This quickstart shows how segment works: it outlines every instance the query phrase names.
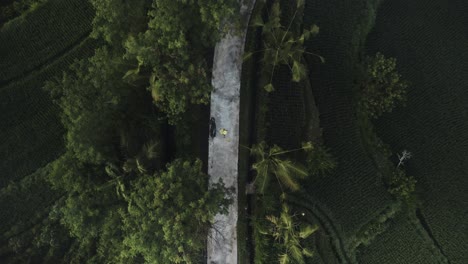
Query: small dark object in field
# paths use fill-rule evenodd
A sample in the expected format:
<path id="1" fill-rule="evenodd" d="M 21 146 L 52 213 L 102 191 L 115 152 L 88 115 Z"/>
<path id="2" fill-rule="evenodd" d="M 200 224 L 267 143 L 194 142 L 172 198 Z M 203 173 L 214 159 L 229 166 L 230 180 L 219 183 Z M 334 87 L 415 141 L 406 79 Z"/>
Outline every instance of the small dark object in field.
<path id="1" fill-rule="evenodd" d="M 213 117 L 211 117 L 210 122 L 210 135 L 213 139 L 216 135 L 216 125 L 215 118 Z"/>

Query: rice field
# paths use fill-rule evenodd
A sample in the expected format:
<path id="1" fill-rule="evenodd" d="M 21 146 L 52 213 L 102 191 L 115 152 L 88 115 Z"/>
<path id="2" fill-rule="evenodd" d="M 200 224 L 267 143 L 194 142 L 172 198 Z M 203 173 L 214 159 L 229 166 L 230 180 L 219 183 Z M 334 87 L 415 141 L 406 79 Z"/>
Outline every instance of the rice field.
<path id="1" fill-rule="evenodd" d="M 50 0 L 33 12 L 29 13 L 24 16 L 15 18 L 4 25 L 0 30 L 0 58 L 2 58 L 0 65 L 0 84 L 1 86 L 13 80 L 26 77 L 31 71 L 36 70 L 51 63 L 58 57 L 64 54 L 70 49 L 78 44 L 89 35 L 94 11 L 88 1 L 65 0 Z"/>
<path id="2" fill-rule="evenodd" d="M 320 33 L 307 44 L 308 48 L 324 57 L 326 62 L 320 65 L 309 59 L 310 81 L 320 114 L 320 122 L 323 129 L 324 144 L 330 149 L 337 162 L 337 167 L 329 177 L 311 180 L 307 185 L 307 192 L 313 193 L 317 200 L 326 205 L 333 214 L 338 225 L 343 226 L 344 237 L 351 237 L 381 210 L 394 202 L 383 185 L 380 172 L 368 154 L 361 139 L 353 108 L 354 68 L 357 62 L 359 53 L 360 37 L 364 36 L 372 20 L 372 11 L 376 1 L 363 1 L 359 3 L 336 1 L 307 1 L 304 18 L 304 28 L 316 23 L 320 28 Z"/>
<path id="3" fill-rule="evenodd" d="M 406 219 L 403 215 L 391 220 L 390 226 L 387 231 L 379 236 L 368 246 L 358 250 L 358 257 L 359 263 L 366 264 L 382 263 L 403 264 L 411 263 L 412 264 L 421 264 L 444 263 L 433 251 L 430 243 L 421 236 L 407 218 Z"/>
<path id="4" fill-rule="evenodd" d="M 82 58 L 93 54 L 94 40 L 88 38 L 76 46 L 69 50 L 61 57 L 37 71 L 30 73 L 26 78 L 12 82 L 0 88 L 0 96 L 2 100 L 0 104 L 0 117 L 2 121 L 0 133 L 0 171 L 0 187 L 6 186 L 10 182 L 32 173 L 37 169 L 44 166 L 58 156 L 63 148 L 62 137 L 63 129 L 57 113 L 58 109 L 52 102 L 47 92 L 42 89 L 43 84 L 47 80 L 61 75 L 62 71 L 76 59 Z"/>
<path id="5" fill-rule="evenodd" d="M 93 56 L 96 41 L 88 37 L 94 12 L 87 1 L 73 0 L 51 0 L 33 11 L 6 23 L 0 30 L 0 178 L 0 201 L 2 214 L 0 214 L 0 260 L 11 253 L 9 244 L 12 238 L 26 234 L 33 228 L 40 230 L 37 225 L 48 215 L 51 205 L 61 196 L 51 189 L 45 178 L 46 171 L 43 167 L 58 157 L 64 151 L 63 136 L 64 131 L 59 118 L 58 109 L 52 102 L 48 93 L 42 89 L 45 82 L 61 75 L 75 60 Z"/>
<path id="6" fill-rule="evenodd" d="M 310 180 L 306 188 L 314 197 L 304 197 L 301 206 L 316 215 L 310 221 L 319 221 L 318 207 L 325 208 L 329 221 L 320 223 L 327 235 L 339 237 L 343 245 L 343 250 L 334 249 L 335 261 L 339 263 L 451 263 L 461 263 L 468 258 L 463 247 L 468 239 L 466 218 L 467 214 L 466 177 L 468 162 L 468 146 L 465 139 L 468 93 L 467 53 L 459 52 L 466 49 L 468 38 L 466 31 L 466 14 L 468 5 L 461 1 L 450 1 L 446 3 L 436 0 L 428 2 L 409 3 L 404 1 L 384 1 L 378 10 L 380 1 L 363 1 L 359 3 L 345 3 L 337 1 L 307 1 L 304 19 L 305 28 L 316 23 L 320 28 L 320 34 L 308 42 L 308 47 L 325 58 L 326 64 L 318 64 L 309 59 L 310 79 L 319 110 L 325 145 L 330 148 L 338 163 L 338 167 L 330 177 Z M 416 155 L 407 165 L 408 174 L 415 176 L 418 181 L 418 196 L 421 201 L 418 212 L 400 212 L 395 220 L 391 218 L 385 224 L 386 230 L 372 241 L 369 246 L 361 245 L 356 249 L 352 247 L 358 231 L 377 218 L 380 212 L 396 204 L 386 189 L 382 180 L 383 176 L 362 141 L 353 103 L 355 67 L 367 46 L 366 52 L 371 55 L 379 51 L 390 57 L 396 57 L 400 73 L 412 83 L 406 108 L 400 107 L 376 122 L 377 135 L 391 145 L 393 153 L 408 149 Z M 290 147 L 298 144 L 296 136 L 286 136 L 300 129 L 304 102 L 293 86 L 284 83 L 291 77 L 278 75 L 278 94 L 270 96 L 270 124 L 273 128 L 270 135 L 272 142 Z M 289 97 L 288 92 L 295 93 L 296 99 Z M 412 19 L 401 19 L 402 14 Z M 340 227 L 333 232 L 331 226 Z M 321 259 L 323 264 L 331 261 Z M 314 263 L 320 263 L 319 259 L 314 259 Z M 431 19 L 426 16 L 432 12 Z M 444 20 L 451 15 L 451 20 Z"/>
<path id="7" fill-rule="evenodd" d="M 420 202 L 419 217 L 432 243 L 436 244 L 451 263 L 465 263 L 468 258 L 466 247 L 468 240 L 468 225 L 467 221 L 468 195 L 466 188 L 468 184 L 468 106 L 468 56 L 467 47 L 468 41 L 466 13 L 468 9 L 468 3 L 459 0 L 447 1 L 437 0 L 409 2 L 399 0 L 384 2 L 378 13 L 375 28 L 369 36 L 367 43 L 367 52 L 372 54 L 378 50 L 389 56 L 395 57 L 399 66 L 399 70 L 411 83 L 408 93 L 408 100 L 405 107 L 401 107 L 382 117 L 376 124 L 377 132 L 386 143 L 390 144 L 394 153 L 408 148 L 414 155 L 407 165 L 407 171 L 416 178 Z"/>

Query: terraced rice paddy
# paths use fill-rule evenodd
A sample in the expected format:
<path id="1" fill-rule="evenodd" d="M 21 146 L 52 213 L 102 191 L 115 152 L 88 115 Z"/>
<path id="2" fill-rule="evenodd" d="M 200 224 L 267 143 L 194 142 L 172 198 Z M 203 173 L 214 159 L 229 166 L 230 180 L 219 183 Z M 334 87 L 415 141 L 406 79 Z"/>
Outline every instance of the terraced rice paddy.
<path id="1" fill-rule="evenodd" d="M 66 54 L 69 50 L 78 45 L 82 40 L 88 36 L 91 30 L 91 23 L 93 16 L 93 10 L 90 4 L 86 1 L 64 0 L 50 0 L 33 12 L 23 17 L 19 17 L 4 25 L 0 30 L 0 56 L 3 60 L 0 64 L 0 85 L 10 82 L 14 79 L 23 78 L 29 73 L 54 62 L 58 57 Z"/>
<path id="2" fill-rule="evenodd" d="M 398 0 L 385 2 L 379 10 L 375 28 L 369 37 L 367 44 L 369 54 L 379 50 L 385 54 L 394 57 L 398 60 L 399 70 L 411 83 L 409 90 L 407 106 L 396 109 L 393 113 L 384 116 L 377 123 L 377 130 L 382 139 L 391 145 L 394 151 L 411 150 L 415 157 L 407 164 L 408 172 L 418 180 L 419 196 L 421 202 L 419 215 L 433 241 L 447 257 L 450 263 L 465 263 L 468 258 L 466 247 L 468 239 L 468 224 L 466 220 L 468 215 L 468 195 L 466 189 L 468 185 L 468 100 L 468 36 L 466 15 L 468 8 L 466 2 L 457 0 L 449 1 L 436 0 L 407 2 Z"/>
<path id="3" fill-rule="evenodd" d="M 52 103 L 49 94 L 42 89 L 44 82 L 58 76 L 75 60 L 93 54 L 94 40 L 86 39 L 77 46 L 67 51 L 65 55 L 37 71 L 30 73 L 26 78 L 12 82 L 0 88 L 0 96 L 3 100 L 0 104 L 0 117 L 2 121 L 2 126 L 6 128 L 0 131 L 1 160 L 0 165 L 1 170 L 0 187 L 4 186 L 11 180 L 18 179 L 45 165 L 60 154 L 63 145 L 61 135 L 63 131 L 57 113 L 57 109 Z"/>
<path id="4" fill-rule="evenodd" d="M 93 55 L 96 41 L 88 37 L 91 30 L 91 21 L 93 17 L 93 11 L 88 1 L 70 0 L 52 0 L 23 17 L 19 17 L 4 25 L 0 30 L 0 95 L 0 199 L 2 215 L 1 219 L 2 247 L 8 238 L 22 232 L 31 226 L 47 213 L 48 206 L 59 196 L 50 189 L 40 169 L 60 155 L 63 150 L 63 129 L 58 116 L 58 110 L 52 102 L 48 93 L 42 89 L 44 82 L 60 76 L 75 60 Z"/>
<path id="5" fill-rule="evenodd" d="M 309 42 L 310 49 L 326 58 L 326 63 L 319 65 L 309 60 L 311 83 L 320 113 L 320 122 L 323 127 L 324 141 L 338 161 L 338 167 L 329 178 L 312 180 L 306 189 L 315 197 L 303 198 L 303 206 L 312 212 L 318 208 L 310 205 L 319 204 L 327 213 L 331 222 L 320 224 L 329 237 L 333 233 L 345 246 L 339 253 L 335 246 L 334 262 L 342 263 L 355 262 L 362 263 L 461 263 L 468 258 L 462 247 L 468 242 L 466 216 L 467 200 L 466 193 L 468 165 L 468 150 L 465 138 L 468 98 L 466 52 L 461 54 L 459 50 L 467 50 L 466 13 L 468 6 L 460 1 L 448 3 L 434 0 L 427 4 L 422 2 L 386 1 L 377 12 L 378 1 L 363 1 L 359 3 L 345 3 L 333 1 L 307 1 L 304 20 L 305 27 L 314 23 L 320 26 L 320 34 Z M 388 194 L 383 182 L 381 173 L 372 161 L 361 141 L 353 107 L 354 68 L 366 43 L 366 36 L 372 28 L 375 14 L 377 17 L 376 27 L 370 35 L 367 43 L 369 55 L 381 50 L 386 56 L 397 57 L 400 72 L 412 83 L 406 108 L 400 108 L 377 122 L 377 133 L 386 143 L 390 143 L 394 153 L 408 149 L 417 155 L 408 164 L 409 173 L 417 178 L 421 209 L 417 212 L 404 212 L 389 223 L 389 229 L 368 246 L 359 246 L 357 250 L 348 247 L 359 229 L 377 217 L 382 210 L 395 202 Z M 288 101 L 274 100 L 270 101 L 275 121 L 282 120 L 275 127 L 273 142 L 285 143 L 296 138 L 281 136 L 281 129 L 294 132 L 301 124 L 296 120 L 304 109 L 297 109 L 288 114 L 296 121 L 288 123 L 286 119 L 281 119 L 281 111 L 288 111 Z M 297 106 L 302 104 L 299 97 L 293 104 Z M 335 226 L 337 231 L 331 231 L 330 225 Z M 443 20 L 451 15 L 452 20 Z M 323 264 L 333 260 L 322 260 Z M 278 97 L 289 98 L 284 94 Z"/>
<path id="6" fill-rule="evenodd" d="M 371 23 L 372 15 L 368 13 L 375 5 L 364 1 L 360 3 L 345 3 L 338 1 L 307 1 L 304 19 L 304 27 L 310 26 L 315 23 L 320 27 L 320 34 L 313 38 L 308 45 L 312 51 L 325 57 L 326 63 L 318 65 L 312 61 L 309 65 L 311 72 L 310 80 L 319 110 L 325 145 L 329 147 L 337 160 L 337 167 L 331 175 L 322 179 L 314 179 L 306 186 L 307 191 L 314 194 L 318 200 L 327 206 L 336 220 L 335 224 L 342 227 L 345 237 L 350 237 L 354 234 L 381 210 L 393 202 L 382 183 L 380 173 L 367 153 L 361 140 L 353 109 L 353 88 L 354 68 L 358 55 L 360 41 L 359 36 L 365 35 L 367 25 Z"/>
<path id="7" fill-rule="evenodd" d="M 434 251 L 430 242 L 426 240 L 410 222 L 407 218 L 401 216 L 394 219 L 390 220 L 390 225 L 387 231 L 379 236 L 368 246 L 364 248 L 358 253 L 359 263 L 366 264 L 382 263 L 403 264 L 412 263 L 416 264 L 439 263 L 445 263 L 444 258 L 440 256 Z"/>

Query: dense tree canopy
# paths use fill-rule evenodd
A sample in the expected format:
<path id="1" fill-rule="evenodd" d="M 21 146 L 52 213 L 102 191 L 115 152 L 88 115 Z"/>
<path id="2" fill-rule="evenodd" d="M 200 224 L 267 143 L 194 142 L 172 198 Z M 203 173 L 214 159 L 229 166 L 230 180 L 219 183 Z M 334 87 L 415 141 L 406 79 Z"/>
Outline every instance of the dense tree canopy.
<path id="1" fill-rule="evenodd" d="M 228 201 L 225 197 L 225 191 L 221 183 L 216 184 L 208 191 L 208 176 L 201 172 L 201 162 L 198 160 L 193 163 L 188 161 L 176 160 L 167 166 L 167 171 L 152 176 L 148 175 L 140 177 L 131 184 L 131 192 L 124 198 L 128 203 L 127 210 L 122 211 L 124 226 L 124 231 L 126 235 L 124 240 L 125 250 L 122 254 L 133 257 L 141 254 L 148 263 L 193 263 L 201 257 L 200 253 L 205 249 L 208 230 L 211 225 L 212 218 L 217 212 L 227 212 Z"/>
<path id="2" fill-rule="evenodd" d="M 214 214 L 225 211 L 228 201 L 225 196 L 228 191 L 219 183 L 208 190 L 208 176 L 202 172 L 201 161 L 171 160 L 166 151 L 168 122 L 179 125 L 189 104 L 208 103 L 210 88 L 210 58 L 215 41 L 222 31 L 221 20 L 233 13 L 235 1 L 179 1 L 157 0 L 151 1 L 91 0 L 97 12 L 93 22 L 92 36 L 103 40 L 93 56 L 77 62 L 59 78 L 47 83 L 46 87 L 61 110 L 61 117 L 65 132 L 66 152 L 52 164 L 48 179 L 54 188 L 65 195 L 62 201 L 56 204 L 49 217 L 53 224 L 44 228 L 42 237 L 53 237 L 52 233 L 66 229 L 74 242 L 70 244 L 68 261 L 79 263 L 191 263 L 196 261 L 205 247 L 206 238 Z"/>
<path id="3" fill-rule="evenodd" d="M 129 59 L 135 58 L 139 63 L 138 70 L 133 72 L 140 73 L 140 66 L 150 71 L 146 77 L 156 105 L 167 114 L 171 123 L 180 122 L 181 115 L 187 108 L 188 104 L 208 104 L 211 89 L 210 76 L 211 58 L 214 45 L 219 36 L 222 19 L 234 13 L 233 1 L 228 0 L 220 1 L 187 1 L 155 0 L 148 12 L 148 28 L 136 36 L 130 36 L 125 44 L 127 52 L 125 56 Z"/>

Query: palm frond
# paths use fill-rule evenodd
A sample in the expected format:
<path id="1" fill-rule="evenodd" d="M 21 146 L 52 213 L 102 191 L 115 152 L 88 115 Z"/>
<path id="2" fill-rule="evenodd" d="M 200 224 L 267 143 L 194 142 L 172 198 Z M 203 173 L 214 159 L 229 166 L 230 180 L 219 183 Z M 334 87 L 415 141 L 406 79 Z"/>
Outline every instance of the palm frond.
<path id="1" fill-rule="evenodd" d="M 285 161 L 281 163 L 285 166 L 292 176 L 294 178 L 298 178 L 303 179 L 307 177 L 308 175 L 307 170 L 304 165 L 301 164 L 296 162 L 296 163 L 290 160 L 285 160 Z"/>
<path id="2" fill-rule="evenodd" d="M 291 79 L 295 82 L 298 82 L 302 80 L 306 77 L 306 66 L 298 61 L 294 60 L 293 63 L 292 72 L 293 78 Z"/>
<path id="3" fill-rule="evenodd" d="M 141 163 L 139 159 L 136 159 L 136 163 L 137 169 L 140 173 L 146 173 L 147 171 L 143 164 Z"/>
<path id="4" fill-rule="evenodd" d="M 278 221 L 278 218 L 274 216 L 270 215 L 268 215 L 267 217 L 266 215 L 266 219 L 275 225 L 277 225 Z"/>
<path id="5" fill-rule="evenodd" d="M 278 155 L 278 154 L 283 152 L 283 149 L 275 144 L 270 148 L 269 154 L 271 155 L 269 156 L 273 156 Z"/>
<path id="6" fill-rule="evenodd" d="M 283 211 L 280 216 L 281 220 L 281 224 L 285 227 L 286 230 L 292 230 L 293 226 L 293 224 L 292 217 L 288 214 L 290 213 L 286 212 Z"/>
<path id="7" fill-rule="evenodd" d="M 304 255 L 303 257 L 302 251 L 298 245 L 291 245 L 288 249 L 289 253 L 290 251 L 291 256 L 296 262 L 297 263 L 301 264 L 305 264 Z"/>
<path id="8" fill-rule="evenodd" d="M 265 155 L 266 149 L 267 147 L 265 142 L 263 141 L 258 144 L 253 145 L 251 149 L 250 148 L 250 153 L 255 159 L 259 160 L 263 160 Z"/>
<path id="9" fill-rule="evenodd" d="M 317 225 L 311 226 L 312 225 L 307 225 L 303 227 L 302 227 L 299 233 L 300 238 L 305 239 L 309 237 L 312 234 L 318 230 L 318 226 Z"/>
<path id="10" fill-rule="evenodd" d="M 303 248 L 302 250 L 302 254 L 307 257 L 313 257 L 314 255 L 314 251 L 310 250 L 312 249 L 307 248 Z"/>
<path id="11" fill-rule="evenodd" d="M 268 181 L 270 180 L 268 176 L 270 172 L 270 163 L 267 159 L 263 161 L 259 162 L 253 164 L 252 167 L 257 173 L 256 177 L 254 181 L 257 185 L 258 191 L 262 194 L 264 193 L 268 185 Z"/>
<path id="12" fill-rule="evenodd" d="M 291 174 L 290 170 L 286 167 L 283 161 L 276 159 L 275 158 L 274 165 L 275 163 L 275 168 L 273 172 L 276 176 L 280 182 L 290 189 L 290 190 L 295 191 L 299 190 L 300 187 Z"/>
<path id="13" fill-rule="evenodd" d="M 159 146 L 159 142 L 155 141 L 157 140 L 152 140 L 146 143 L 145 143 L 142 149 L 141 153 L 143 156 L 144 157 L 150 160 L 151 160 L 158 157 L 158 154 L 157 149 Z"/>
<path id="14" fill-rule="evenodd" d="M 288 254 L 286 253 L 281 254 L 279 255 L 279 259 L 278 259 L 280 264 L 286 264 L 290 263 L 290 259 Z"/>

